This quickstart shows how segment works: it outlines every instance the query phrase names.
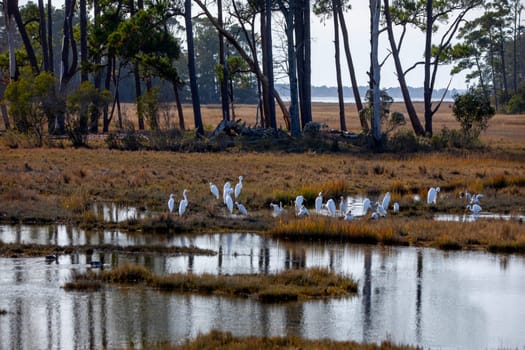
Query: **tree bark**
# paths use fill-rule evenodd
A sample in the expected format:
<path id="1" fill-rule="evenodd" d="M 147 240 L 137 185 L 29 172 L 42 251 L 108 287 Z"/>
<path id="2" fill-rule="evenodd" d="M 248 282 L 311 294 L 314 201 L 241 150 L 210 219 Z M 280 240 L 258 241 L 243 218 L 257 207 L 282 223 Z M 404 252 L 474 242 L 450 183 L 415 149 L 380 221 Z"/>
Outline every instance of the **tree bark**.
<path id="1" fill-rule="evenodd" d="M 365 117 L 361 117 L 362 113 L 358 113 L 363 109 L 363 106 L 360 94 L 356 75 L 350 48 L 349 43 L 349 37 L 345 19 L 344 18 L 344 14 L 341 6 L 339 5 L 337 11 L 342 34 L 345 53 L 349 72 L 352 85 L 352 89 L 358 114 L 360 117 L 360 121 L 361 127 L 366 133 L 368 130 L 368 123 Z M 340 0 L 337 2 L 340 3 Z"/>
<path id="2" fill-rule="evenodd" d="M 52 4 L 52 0 L 48 0 L 47 5 L 47 18 L 48 16 L 47 25 L 47 32 L 48 52 L 49 66 L 50 72 L 54 72 L 54 59 L 53 38 L 53 26 L 52 15 L 53 9 Z"/>
<path id="3" fill-rule="evenodd" d="M 336 0 L 332 0 L 333 21 L 334 27 L 334 37 L 335 55 L 335 59 L 336 77 L 337 83 L 338 101 L 339 109 L 340 129 L 346 132 L 345 109 L 342 81 L 341 74 L 340 57 L 339 38 L 339 24 L 337 12 L 338 12 L 339 2 Z"/>
<path id="4" fill-rule="evenodd" d="M 188 67 L 190 82 L 190 87 L 192 98 L 192 104 L 194 115 L 194 119 L 196 131 L 197 135 L 203 135 L 204 133 L 200 107 L 200 103 L 199 94 L 196 75 L 194 54 L 193 33 L 192 27 L 191 8 L 191 0 L 185 0 L 185 17 L 186 33 L 187 45 L 188 63 Z"/>
<path id="5" fill-rule="evenodd" d="M 394 38 L 393 27 L 389 7 L 389 0 L 384 0 L 384 6 L 385 18 L 389 41 L 398 79 L 403 97 L 406 109 L 414 131 L 416 135 L 423 136 L 425 135 L 425 131 L 418 118 L 417 113 L 412 102 L 402 67 L 397 46 Z"/>
<path id="6" fill-rule="evenodd" d="M 38 0 L 39 20 L 39 29 L 40 41 L 42 48 L 42 55 L 43 65 L 44 71 L 51 71 L 50 67 L 49 54 L 46 29 L 46 22 L 45 9 L 43 0 Z"/>
<path id="7" fill-rule="evenodd" d="M 424 62 L 425 60 L 424 69 L 424 104 L 425 126 L 425 131 L 428 136 L 432 136 L 433 131 L 432 128 L 432 90 L 430 80 L 431 55 L 432 43 L 432 29 L 434 21 L 433 18 L 433 9 L 432 0 L 426 0 L 426 27 L 425 34 L 426 36 L 425 43 Z"/>
<path id="8" fill-rule="evenodd" d="M 222 69 L 221 90 L 221 99 L 223 119 L 226 120 L 230 120 L 229 108 L 228 89 L 228 82 L 229 78 L 228 65 L 224 44 L 224 36 L 219 31 L 218 35 L 219 45 L 219 64 L 221 65 Z M 222 0 L 217 0 L 218 14 L 218 22 L 221 27 L 223 27 Z M 232 111 L 233 113 L 233 106 Z M 232 98 L 233 101 L 233 95 Z"/>
<path id="9" fill-rule="evenodd" d="M 373 95 L 373 106 L 372 129 L 372 135 L 376 144 L 379 144 L 381 140 L 381 112 L 380 71 L 378 56 L 379 30 L 379 26 L 381 2 L 380 0 L 370 0 L 371 26 L 371 68 L 370 85 Z"/>
<path id="10" fill-rule="evenodd" d="M 265 48 L 266 54 L 265 63 L 267 68 L 268 90 L 269 121 L 270 123 L 269 127 L 275 129 L 277 128 L 276 123 L 275 109 L 274 88 L 273 60 L 272 27 L 272 0 L 265 0 L 265 40 L 266 44 Z"/>
<path id="11" fill-rule="evenodd" d="M 11 17 L 15 20 L 27 54 L 29 61 L 34 73 L 38 74 L 40 71 L 34 50 L 32 46 L 31 41 L 28 35 L 20 13 L 18 4 L 18 0 L 7 0 L 7 13 L 9 15 L 5 18 Z"/>

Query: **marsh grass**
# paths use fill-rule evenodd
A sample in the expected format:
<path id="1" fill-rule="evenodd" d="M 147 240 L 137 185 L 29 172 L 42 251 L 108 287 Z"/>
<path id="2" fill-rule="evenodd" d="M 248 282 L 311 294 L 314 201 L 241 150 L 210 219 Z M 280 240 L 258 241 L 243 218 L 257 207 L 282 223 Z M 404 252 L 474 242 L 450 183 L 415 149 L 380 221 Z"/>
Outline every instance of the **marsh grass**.
<path id="1" fill-rule="evenodd" d="M 204 349 L 231 350 L 246 350 L 259 349 L 263 350 L 270 349 L 274 350 L 283 349 L 287 349 L 338 350 L 400 350 L 421 349 L 418 347 L 403 345 L 397 345 L 389 341 L 383 341 L 380 343 L 359 343 L 351 341 L 337 341 L 325 339 L 315 340 L 311 340 L 293 336 L 283 337 L 258 337 L 252 336 L 242 337 L 234 336 L 228 332 L 222 332 L 217 330 L 213 330 L 206 334 L 200 334 L 194 339 L 177 346 L 162 344 L 153 347 L 154 349 L 175 350 L 200 350 Z"/>
<path id="2" fill-rule="evenodd" d="M 202 249 L 194 246 L 186 247 L 171 247 L 150 245 L 142 246 L 122 246 L 106 244 L 100 245 L 90 245 L 59 247 L 52 245 L 26 244 L 10 243 L 4 243 L 0 242 L 0 256 L 19 257 L 32 257 L 50 255 L 57 253 L 60 255 L 76 253 L 86 253 L 95 251 L 100 253 L 109 252 L 135 254 L 149 254 L 153 253 L 157 254 L 174 255 L 206 255 L 211 256 L 216 254 L 214 250 Z"/>
<path id="3" fill-rule="evenodd" d="M 275 302 L 316 298 L 348 296 L 357 292 L 357 282 L 351 278 L 334 274 L 326 269 L 318 268 L 295 270 L 287 270 L 280 273 L 264 275 L 247 274 L 233 275 L 217 275 L 205 274 L 199 275 L 179 273 L 159 276 L 142 266 L 138 265 L 126 265 L 115 269 L 98 272 L 89 272 L 72 276 L 72 280 L 64 287 L 69 290 L 79 289 L 89 281 L 96 281 L 121 284 L 138 284 L 156 288 L 160 290 L 174 292 L 189 292 L 247 297 L 254 297 L 262 301 Z"/>
<path id="4" fill-rule="evenodd" d="M 347 222 L 339 219 L 320 217 L 310 217 L 303 220 L 295 219 L 285 222 L 281 222 L 273 229 L 267 233 L 272 237 L 295 241 L 310 241 L 314 240 L 359 243 L 379 243 L 387 245 L 407 245 L 430 246 L 445 250 L 476 249 L 484 249 L 492 252 L 525 253 L 525 225 L 518 221 L 485 220 L 472 222 L 438 222 L 422 218 L 397 218 L 389 217 L 374 221 L 367 220 Z"/>

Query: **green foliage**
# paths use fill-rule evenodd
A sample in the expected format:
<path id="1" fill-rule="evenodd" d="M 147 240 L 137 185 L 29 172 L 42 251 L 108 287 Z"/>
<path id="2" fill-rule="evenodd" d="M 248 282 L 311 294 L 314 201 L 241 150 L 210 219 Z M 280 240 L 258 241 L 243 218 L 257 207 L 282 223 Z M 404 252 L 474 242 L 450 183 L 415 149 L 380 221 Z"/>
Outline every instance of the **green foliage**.
<path id="1" fill-rule="evenodd" d="M 101 108 L 102 108 L 110 102 L 111 98 L 111 93 L 107 90 L 100 92 L 96 89 L 92 83 L 85 81 L 68 97 L 67 110 L 67 116 L 65 125 L 67 134 L 75 147 L 83 146 L 87 144 L 87 128 L 89 115 L 99 114 Z"/>
<path id="2" fill-rule="evenodd" d="M 515 95 L 511 96 L 509 100 L 506 107 L 507 113 L 517 113 L 522 114 L 525 110 L 525 85 L 522 85 L 518 90 Z"/>
<path id="3" fill-rule="evenodd" d="M 453 112 L 456 119 L 460 124 L 465 137 L 469 139 L 476 140 L 479 136 L 480 132 L 484 130 L 488 127 L 488 120 L 495 114 L 495 110 L 490 104 L 490 102 L 481 89 L 470 88 L 466 93 L 454 96 L 454 101 Z"/>
<path id="4" fill-rule="evenodd" d="M 145 93 L 137 99 L 137 113 L 144 116 L 148 123 L 151 130 L 159 130 L 158 113 L 159 107 L 160 89 L 159 87 L 155 87 L 145 92 Z"/>
<path id="5" fill-rule="evenodd" d="M 18 80 L 10 82 L 5 91 L 5 97 L 9 104 L 9 111 L 13 119 L 16 129 L 20 132 L 26 134 L 33 140 L 34 146 L 42 147 L 43 143 L 44 133 L 44 128 L 47 117 L 46 112 L 60 108 L 60 102 L 57 98 L 55 92 L 57 81 L 53 74 L 49 72 L 43 72 L 37 75 L 33 75 L 29 69 L 23 69 Z"/>

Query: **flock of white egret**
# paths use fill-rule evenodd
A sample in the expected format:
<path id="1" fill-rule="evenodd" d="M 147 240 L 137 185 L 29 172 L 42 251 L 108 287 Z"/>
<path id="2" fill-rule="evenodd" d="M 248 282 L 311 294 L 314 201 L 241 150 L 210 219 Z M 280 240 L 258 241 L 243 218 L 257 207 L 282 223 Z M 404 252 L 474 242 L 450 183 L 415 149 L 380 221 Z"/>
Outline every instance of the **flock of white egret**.
<path id="1" fill-rule="evenodd" d="M 223 189 L 223 203 L 226 207 L 230 214 L 233 214 L 234 208 L 234 203 L 237 208 L 238 212 L 242 215 L 247 216 L 248 212 L 245 206 L 237 200 L 240 196 L 243 186 L 243 176 L 239 176 L 239 181 L 233 189 L 229 180 L 224 184 Z M 188 204 L 188 200 L 187 196 L 188 190 L 184 188 L 183 193 L 183 198 L 179 204 L 179 210 L 178 212 L 179 216 L 183 216 L 187 208 Z M 220 199 L 220 194 L 219 190 L 217 186 L 211 182 L 209 182 L 210 187 L 210 191 L 214 197 L 218 200 Z M 170 214 L 174 212 L 175 203 L 174 194 L 172 193 L 169 198 L 168 203 L 168 209 Z M 235 196 L 235 202 L 232 197 L 232 193 Z"/>
<path id="2" fill-rule="evenodd" d="M 381 217 L 385 217 L 390 209 L 391 193 L 387 192 L 381 201 L 371 202 L 369 198 L 365 198 L 361 200 L 349 199 L 343 196 L 340 197 L 339 210 L 334 199 L 330 198 L 324 203 L 323 195 L 320 191 L 314 202 L 316 214 L 334 217 L 342 217 L 347 221 L 351 221 L 358 217 L 364 217 L 371 211 L 370 218 L 378 220 Z M 248 216 L 248 211 L 244 205 L 238 201 L 243 187 L 243 176 L 239 176 L 239 181 L 234 188 L 228 180 L 223 186 L 222 195 L 223 202 L 231 216 L 234 214 L 234 204 L 239 214 L 244 216 Z M 482 209 L 479 203 L 483 197 L 482 193 L 473 195 L 467 192 L 461 196 L 466 198 L 468 203 L 465 210 L 469 210 L 472 214 L 476 215 L 480 213 Z M 305 217 L 310 215 L 309 211 L 305 205 L 305 199 L 303 195 L 298 195 L 294 200 L 295 214 L 298 217 Z M 436 205 L 438 193 L 440 192 L 440 187 L 430 187 L 427 193 L 427 205 Z M 183 216 L 188 206 L 187 189 L 183 189 L 183 198 L 180 202 L 178 212 L 179 216 Z M 272 216 L 279 216 L 285 213 L 286 211 L 281 202 L 278 204 L 270 203 L 270 206 L 273 210 Z M 210 191 L 216 200 L 220 200 L 221 195 L 218 187 L 213 183 L 209 181 Z M 169 213 L 173 213 L 175 206 L 174 194 L 171 193 L 168 202 Z M 398 213 L 400 209 L 399 203 L 395 201 L 392 205 L 392 213 Z"/>

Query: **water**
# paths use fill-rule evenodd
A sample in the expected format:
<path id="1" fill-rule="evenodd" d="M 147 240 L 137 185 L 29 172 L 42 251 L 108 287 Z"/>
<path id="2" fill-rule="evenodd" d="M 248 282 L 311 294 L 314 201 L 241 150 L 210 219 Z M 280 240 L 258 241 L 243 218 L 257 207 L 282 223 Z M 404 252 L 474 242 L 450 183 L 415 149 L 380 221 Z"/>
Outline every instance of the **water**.
<path id="1" fill-rule="evenodd" d="M 107 255 L 104 260 L 112 267 L 128 261 L 140 263 L 159 273 L 185 272 L 227 274 L 276 272 L 291 268 L 325 266 L 340 274 L 351 275 L 359 280 L 358 296 L 332 300 L 315 300 L 302 303 L 262 304 L 251 299 L 163 293 L 154 290 L 123 287 L 106 287 L 100 293 L 66 292 L 61 288 L 74 270 L 85 271 L 88 267 L 85 255 L 60 256 L 58 264 L 47 264 L 43 258 L 0 259 L 0 309 L 8 311 L 6 315 L 0 316 L 0 349 L 63 349 L 117 347 L 145 347 L 148 343 L 159 341 L 177 343 L 213 329 L 229 331 L 237 335 L 255 335 L 274 336 L 295 335 L 313 339 L 320 338 L 377 342 L 388 338 L 398 343 L 415 344 L 433 348 L 476 349 L 483 348 L 524 348 L 525 340 L 522 323 L 525 318 L 523 295 L 525 288 L 525 257 L 510 255 L 496 255 L 480 252 L 444 252 L 432 249 L 320 243 L 285 243 L 252 234 L 212 234 L 199 236 L 178 236 L 153 239 L 168 245 L 193 245 L 218 252 L 216 256 Z M 139 238 L 126 238 L 122 232 L 120 242 L 127 244 Z M 5 227 L 0 232 L 0 240 L 9 235 Z"/>

